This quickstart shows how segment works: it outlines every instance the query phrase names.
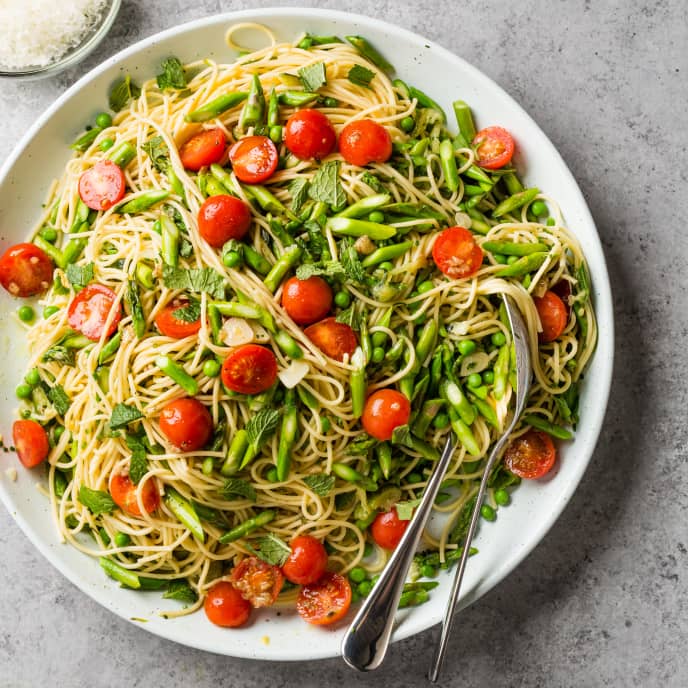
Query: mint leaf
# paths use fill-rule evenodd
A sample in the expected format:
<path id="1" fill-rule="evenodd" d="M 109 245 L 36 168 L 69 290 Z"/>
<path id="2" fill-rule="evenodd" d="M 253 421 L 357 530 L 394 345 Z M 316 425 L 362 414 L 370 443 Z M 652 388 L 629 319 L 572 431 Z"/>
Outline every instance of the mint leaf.
<path id="1" fill-rule="evenodd" d="M 71 404 L 71 401 L 61 385 L 57 384 L 48 390 L 47 395 L 59 415 L 64 416 L 67 412 Z"/>
<path id="2" fill-rule="evenodd" d="M 145 449 L 137 449 L 132 454 L 130 459 L 129 474 L 130 479 L 134 484 L 138 484 L 143 477 L 148 471 L 148 464 Z"/>
<path id="3" fill-rule="evenodd" d="M 336 321 L 342 323 L 349 325 L 354 330 L 359 331 L 361 327 L 362 315 L 355 306 L 353 303 L 350 307 L 340 312 L 336 317 Z"/>
<path id="4" fill-rule="evenodd" d="M 75 354 L 73 350 L 61 345 L 56 344 L 45 351 L 42 357 L 43 362 L 55 361 L 74 368 L 75 362 Z"/>
<path id="5" fill-rule="evenodd" d="M 343 207 L 346 203 L 346 195 L 339 178 L 340 161 L 328 161 L 321 166 L 312 178 L 308 194 L 311 199 L 329 204 L 334 208 L 338 208 Z"/>
<path id="6" fill-rule="evenodd" d="M 360 65 L 356 64 L 349 70 L 347 77 L 350 82 L 363 87 L 370 88 L 370 83 L 376 73 Z"/>
<path id="7" fill-rule="evenodd" d="M 186 238 L 182 236 L 180 240 L 179 254 L 182 258 L 186 258 L 190 257 L 193 253 L 193 246 L 191 242 Z"/>
<path id="8" fill-rule="evenodd" d="M 162 90 L 171 89 L 180 90 L 185 88 L 187 84 L 187 80 L 183 66 L 179 59 L 175 57 L 171 57 L 162 62 L 162 72 L 156 76 L 158 87 Z"/>
<path id="9" fill-rule="evenodd" d="M 113 111 L 118 112 L 124 108 L 132 98 L 138 98 L 141 92 L 140 88 L 131 80 L 131 76 L 127 74 L 120 80 L 114 84 L 109 94 L 109 103 L 110 107 Z"/>
<path id="10" fill-rule="evenodd" d="M 291 548 L 281 539 L 274 535 L 270 534 L 261 538 L 258 542 L 258 547 L 256 553 L 262 560 L 271 565 L 280 566 L 284 564 L 291 553 Z"/>
<path id="11" fill-rule="evenodd" d="M 227 478 L 223 486 L 220 491 L 222 495 L 227 499 L 233 499 L 239 497 L 243 497 L 253 502 L 256 502 L 256 493 L 252 484 L 244 479 L 236 478 Z"/>
<path id="12" fill-rule="evenodd" d="M 311 92 L 315 92 L 316 91 L 327 83 L 325 66 L 324 62 L 321 62 L 303 67 L 298 70 L 298 75 L 306 91 Z"/>
<path id="13" fill-rule="evenodd" d="M 193 323 L 200 319 L 201 315 L 201 307 L 200 302 L 194 299 L 189 301 L 188 303 L 175 309 L 172 313 L 173 317 L 177 320 L 188 323 Z"/>
<path id="14" fill-rule="evenodd" d="M 258 411 L 255 415 L 251 417 L 245 427 L 250 444 L 258 451 L 275 431 L 278 424 L 280 415 L 278 411 L 273 409 L 265 408 Z"/>
<path id="15" fill-rule="evenodd" d="M 345 275 L 344 267 L 337 261 L 328 261 L 325 263 L 308 263 L 298 266 L 296 273 L 297 278 L 301 280 L 305 280 L 313 276 L 326 276 L 331 278 L 342 277 Z"/>
<path id="16" fill-rule="evenodd" d="M 303 177 L 298 177 L 289 184 L 288 190 L 292 197 L 291 210 L 295 213 L 299 213 L 308 198 L 309 180 Z"/>
<path id="17" fill-rule="evenodd" d="M 385 191 L 385 188 L 381 181 L 373 174 L 367 171 L 361 176 L 361 181 L 366 184 L 374 191 L 377 193 L 381 193 Z"/>
<path id="18" fill-rule="evenodd" d="M 82 266 L 74 264 L 69 264 L 66 268 L 65 272 L 69 281 L 74 287 L 81 288 L 85 287 L 94 277 L 94 263 L 89 263 Z"/>
<path id="19" fill-rule="evenodd" d="M 94 490 L 82 485 L 79 491 L 78 500 L 94 514 L 104 513 L 108 513 L 114 510 L 116 505 L 108 492 L 98 490 Z"/>
<path id="20" fill-rule="evenodd" d="M 358 257 L 358 253 L 354 247 L 354 242 L 350 239 L 343 239 L 340 243 L 340 253 L 339 258 L 342 266 L 348 280 L 360 283 L 364 281 L 365 277 L 365 273 L 362 265 Z"/>
<path id="21" fill-rule="evenodd" d="M 216 299 L 224 300 L 225 292 L 225 282 L 223 276 L 212 268 L 191 269 L 177 268 L 167 265 L 163 265 L 162 273 L 164 285 L 171 289 L 180 289 L 197 293 L 206 292 Z"/>
<path id="22" fill-rule="evenodd" d="M 317 496 L 326 497 L 330 493 L 334 486 L 335 482 L 335 476 L 321 473 L 304 476 L 303 481 Z"/>
<path id="23" fill-rule="evenodd" d="M 395 508 L 399 519 L 406 521 L 411 520 L 413 513 L 415 509 L 420 503 L 421 499 L 415 499 L 396 503 Z"/>
<path id="24" fill-rule="evenodd" d="M 169 583 L 167 590 L 162 596 L 165 599 L 174 599 L 189 604 L 195 603 L 198 597 L 196 592 L 190 585 L 186 579 L 180 579 L 178 580 L 174 580 Z"/>
<path id="25" fill-rule="evenodd" d="M 115 430 L 120 429 L 137 420 L 143 418 L 143 414 L 135 407 L 121 403 L 115 405 L 112 413 L 110 423 L 110 429 Z"/>
<path id="26" fill-rule="evenodd" d="M 169 165 L 169 151 L 167 146 L 161 136 L 152 137 L 148 142 L 142 144 L 141 148 L 146 152 L 154 166 L 160 173 L 166 173 Z"/>

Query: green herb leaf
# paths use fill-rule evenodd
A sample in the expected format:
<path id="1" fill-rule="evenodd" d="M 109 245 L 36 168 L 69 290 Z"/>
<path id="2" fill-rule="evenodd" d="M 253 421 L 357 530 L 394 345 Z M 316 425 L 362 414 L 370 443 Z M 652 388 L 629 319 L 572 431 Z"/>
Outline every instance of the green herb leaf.
<path id="1" fill-rule="evenodd" d="M 488 486 L 495 490 L 502 489 L 509 486 L 520 484 L 521 479 L 507 470 L 501 463 L 493 472 L 488 481 Z"/>
<path id="2" fill-rule="evenodd" d="M 291 210 L 295 213 L 299 213 L 308 198 L 308 193 L 310 182 L 305 177 L 298 177 L 290 183 L 288 190 L 292 197 Z"/>
<path id="3" fill-rule="evenodd" d="M 177 268 L 167 265 L 163 265 L 162 271 L 163 281 L 166 287 L 173 289 L 179 289 L 198 293 L 205 292 L 209 294 L 214 298 L 222 300 L 225 295 L 225 282 L 223 276 L 212 268 L 207 267 L 199 269 L 191 269 Z"/>
<path id="4" fill-rule="evenodd" d="M 279 421 L 280 415 L 277 410 L 267 408 L 263 408 L 250 418 L 245 427 L 250 444 L 252 444 L 258 451 L 275 431 Z"/>
<path id="5" fill-rule="evenodd" d="M 325 66 L 324 62 L 321 62 L 303 67 L 298 70 L 298 75 L 306 91 L 311 92 L 315 92 L 316 91 L 327 83 Z"/>
<path id="6" fill-rule="evenodd" d="M 303 280 L 313 276 L 326 276 L 332 278 L 345 277 L 345 271 L 342 265 L 339 261 L 328 261 L 325 263 L 308 263 L 298 266 L 296 273 L 298 279 Z"/>
<path id="7" fill-rule="evenodd" d="M 341 241 L 339 246 L 340 254 L 339 256 L 341 264 L 348 280 L 360 283 L 364 281 L 365 277 L 365 273 L 352 239 L 346 238 Z"/>
<path id="8" fill-rule="evenodd" d="M 396 503 L 395 508 L 399 519 L 407 521 L 412 519 L 413 514 L 414 510 L 420 503 L 421 499 L 416 499 Z"/>
<path id="9" fill-rule="evenodd" d="M 229 500 L 234 498 L 241 497 L 248 499 L 253 502 L 255 502 L 257 497 L 255 490 L 252 484 L 246 480 L 238 478 L 227 478 L 223 486 L 220 491 L 223 497 Z"/>
<path id="10" fill-rule="evenodd" d="M 321 497 L 326 497 L 330 493 L 334 486 L 335 482 L 335 476 L 321 473 L 305 476 L 302 481 L 316 494 Z"/>
<path id="11" fill-rule="evenodd" d="M 385 188 L 381 181 L 373 174 L 367 171 L 361 176 L 361 181 L 366 184 L 374 191 L 377 193 L 381 193 L 385 192 Z"/>
<path id="12" fill-rule="evenodd" d="M 83 288 L 94 279 L 94 263 L 89 263 L 84 265 L 69 264 L 66 268 L 66 275 L 69 281 L 73 286 Z"/>
<path id="13" fill-rule="evenodd" d="M 178 580 L 174 580 L 169 583 L 167 590 L 162 597 L 165 599 L 174 599 L 189 604 L 195 603 L 198 597 L 197 593 L 190 585 L 186 579 L 180 579 Z"/>
<path id="14" fill-rule="evenodd" d="M 146 329 L 146 323 L 142 304 L 140 298 L 138 285 L 135 280 L 129 280 L 126 293 L 126 301 L 131 315 L 135 333 L 139 339 L 144 336 Z"/>
<path id="15" fill-rule="evenodd" d="M 115 509 L 116 505 L 108 492 L 98 490 L 94 490 L 82 485 L 79 491 L 78 500 L 94 514 L 109 513 Z"/>
<path id="16" fill-rule="evenodd" d="M 333 160 L 325 163 L 321 166 L 312 178 L 310 187 L 308 192 L 311 199 L 329 204 L 336 209 L 343 207 L 346 203 L 346 195 L 339 178 L 340 161 Z"/>
<path id="17" fill-rule="evenodd" d="M 130 458 L 129 475 L 130 479 L 134 484 L 138 484 L 143 477 L 148 471 L 148 464 L 145 450 L 142 448 L 133 451 Z"/>
<path id="18" fill-rule="evenodd" d="M 158 86 L 161 90 L 172 89 L 178 90 L 186 88 L 187 80 L 183 66 L 179 59 L 175 57 L 171 57 L 162 62 L 162 72 L 156 76 Z"/>
<path id="19" fill-rule="evenodd" d="M 349 325 L 354 331 L 359 331 L 361 327 L 362 315 L 356 307 L 356 303 L 339 313 L 336 317 L 336 321 L 342 323 Z"/>
<path id="20" fill-rule="evenodd" d="M 191 242 L 187 238 L 181 237 L 180 245 L 179 250 L 179 254 L 182 258 L 186 258 L 190 257 L 193 253 L 193 246 Z"/>
<path id="21" fill-rule="evenodd" d="M 137 420 L 143 418 L 143 414 L 136 407 L 127 405 L 122 403 L 118 403 L 114 407 L 109 425 L 111 430 L 118 430 Z"/>
<path id="22" fill-rule="evenodd" d="M 55 344 L 43 353 L 42 361 L 44 362 L 55 361 L 74 368 L 75 362 L 75 351 L 62 345 Z"/>
<path id="23" fill-rule="evenodd" d="M 370 88 L 370 83 L 376 73 L 360 65 L 356 64 L 349 70 L 347 77 L 350 82 L 360 86 Z"/>
<path id="24" fill-rule="evenodd" d="M 256 553 L 262 560 L 271 565 L 280 566 L 284 564 L 291 553 L 291 548 L 281 539 L 273 534 L 269 534 L 261 538 L 258 542 L 258 546 Z"/>
<path id="25" fill-rule="evenodd" d="M 113 85 L 109 95 L 109 103 L 110 107 L 113 111 L 118 112 L 124 108 L 132 98 L 138 98 L 141 92 L 140 88 L 131 80 L 131 76 L 127 74 L 120 80 Z"/>
<path id="26" fill-rule="evenodd" d="M 187 304 L 176 309 L 172 313 L 173 317 L 178 320 L 188 323 L 192 323 L 198 321 L 201 316 L 201 306 L 199 300 L 191 299 Z"/>
<path id="27" fill-rule="evenodd" d="M 170 162 L 169 157 L 169 151 L 167 146 L 161 136 L 157 136 L 152 138 L 140 147 L 146 152 L 154 166 L 160 173 L 166 173 Z"/>
<path id="28" fill-rule="evenodd" d="M 48 390 L 47 395 L 59 415 L 64 416 L 67 412 L 71 404 L 71 401 L 61 385 L 57 384 Z"/>

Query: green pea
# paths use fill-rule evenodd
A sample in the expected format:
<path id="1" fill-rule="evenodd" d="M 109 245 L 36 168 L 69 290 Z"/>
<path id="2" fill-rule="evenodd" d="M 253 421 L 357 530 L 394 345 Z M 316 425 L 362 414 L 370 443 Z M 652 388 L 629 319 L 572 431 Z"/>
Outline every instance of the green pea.
<path id="1" fill-rule="evenodd" d="M 365 580 L 358 584 L 357 589 L 358 593 L 363 597 L 367 597 L 370 593 L 372 589 L 373 585 L 371 581 Z"/>
<path id="2" fill-rule="evenodd" d="M 276 467 L 271 467 L 266 474 L 266 477 L 269 482 L 278 482 L 279 480 Z"/>
<path id="3" fill-rule="evenodd" d="M 506 262 L 507 265 L 512 265 L 520 258 L 517 256 L 513 256 L 513 255 L 507 257 Z"/>
<path id="4" fill-rule="evenodd" d="M 433 420 L 433 427 L 437 429 L 443 429 L 449 426 L 450 420 L 447 414 L 443 413 L 438 413 Z"/>
<path id="5" fill-rule="evenodd" d="M 506 342 L 506 337 L 502 331 L 499 331 L 492 334 L 491 339 L 492 344 L 496 347 L 502 347 Z"/>
<path id="6" fill-rule="evenodd" d="M 33 387 L 35 387 L 40 381 L 40 374 L 38 370 L 34 368 L 27 373 L 25 377 L 25 382 Z"/>
<path id="7" fill-rule="evenodd" d="M 105 151 L 109 150 L 113 147 L 115 142 L 112 138 L 106 138 L 101 141 L 99 145 L 101 151 Z"/>
<path id="8" fill-rule="evenodd" d="M 386 272 L 389 271 L 393 268 L 393 264 L 389 261 L 385 261 L 381 263 L 380 263 L 378 267 L 381 271 L 382 270 Z"/>
<path id="9" fill-rule="evenodd" d="M 131 539 L 129 535 L 125 533 L 121 532 L 117 532 L 115 536 L 114 541 L 116 547 L 126 547 L 131 544 Z"/>
<path id="10" fill-rule="evenodd" d="M 372 352 L 371 357 L 373 363 L 381 363 L 384 359 L 385 355 L 385 351 L 383 347 L 374 347 Z"/>
<path id="11" fill-rule="evenodd" d="M 111 115 L 105 112 L 101 112 L 95 117 L 95 122 L 98 127 L 102 129 L 112 126 L 112 119 Z"/>
<path id="12" fill-rule="evenodd" d="M 329 108 L 334 108 L 338 106 L 339 104 L 338 100 L 332 97 L 325 97 L 322 102 L 323 106 Z"/>
<path id="13" fill-rule="evenodd" d="M 410 116 L 406 116 L 400 121 L 399 125 L 403 132 L 408 133 L 414 129 L 415 124 L 414 118 Z"/>
<path id="14" fill-rule="evenodd" d="M 494 492 L 494 498 L 496 503 L 501 506 L 505 506 L 509 504 L 511 500 L 509 492 L 505 488 L 500 488 Z"/>
<path id="15" fill-rule="evenodd" d="M 368 216 L 368 221 L 376 223 L 383 223 L 385 219 L 384 213 L 378 210 L 376 210 L 371 212 Z"/>
<path id="16" fill-rule="evenodd" d="M 364 568 L 360 567 L 354 567 L 349 573 L 349 579 L 353 582 L 358 584 L 366 580 L 367 574 Z"/>
<path id="17" fill-rule="evenodd" d="M 54 439 L 57 440 L 61 437 L 65 430 L 64 426 L 58 425 L 54 428 L 53 433 Z"/>
<path id="18" fill-rule="evenodd" d="M 546 222 L 546 225 L 549 226 L 555 226 L 556 224 L 555 218 L 549 217 Z"/>
<path id="19" fill-rule="evenodd" d="M 242 259 L 240 254 L 236 251 L 229 251 L 224 254 L 222 259 L 225 266 L 229 268 L 234 268 L 240 265 Z"/>
<path id="20" fill-rule="evenodd" d="M 496 511 L 491 506 L 487 504 L 483 504 L 480 511 L 482 518 L 488 521 L 494 521 L 496 518 Z"/>
<path id="21" fill-rule="evenodd" d="M 214 359 L 212 358 L 205 361 L 203 365 L 203 374 L 211 378 L 216 377 L 220 372 L 221 367 L 219 363 Z"/>
<path id="22" fill-rule="evenodd" d="M 411 484 L 414 484 L 422 482 L 423 478 L 419 473 L 411 472 L 413 473 L 408 474 L 406 477 L 407 482 Z"/>
<path id="23" fill-rule="evenodd" d="M 341 290 L 336 293 L 334 299 L 335 305 L 341 308 L 346 308 L 350 305 L 351 299 L 349 292 L 345 290 Z"/>
<path id="24" fill-rule="evenodd" d="M 437 575 L 437 570 L 432 566 L 428 564 L 423 564 L 420 569 L 422 577 L 433 578 Z"/>
<path id="25" fill-rule="evenodd" d="M 494 259 L 496 263 L 501 264 L 506 264 L 507 262 L 507 258 L 505 255 L 499 254 L 493 254 Z"/>
<path id="26" fill-rule="evenodd" d="M 468 355 L 474 352 L 477 347 L 476 343 L 472 340 L 463 340 L 458 343 L 458 348 L 459 352 L 463 355 Z"/>
<path id="27" fill-rule="evenodd" d="M 17 386 L 15 391 L 16 395 L 19 399 L 27 399 L 31 397 L 32 392 L 32 388 L 29 384 L 22 383 Z"/>
<path id="28" fill-rule="evenodd" d="M 40 236 L 45 240 L 50 243 L 54 243 L 57 239 L 58 233 L 56 229 L 52 227 L 44 227 L 40 232 Z"/>
<path id="29" fill-rule="evenodd" d="M 566 364 L 566 368 L 570 370 L 571 371 L 575 370 L 577 366 L 577 361 L 574 359 L 570 359 Z"/>
<path id="30" fill-rule="evenodd" d="M 322 434 L 323 433 L 328 433 L 331 428 L 331 423 L 328 417 L 323 416 L 320 420 L 320 425 Z"/>
<path id="31" fill-rule="evenodd" d="M 537 200 L 531 204 L 530 209 L 535 217 L 540 217 L 548 215 L 548 210 L 547 206 L 545 202 L 541 200 Z"/>
<path id="32" fill-rule="evenodd" d="M 58 307 L 54 306 L 48 306 L 43 309 L 43 319 L 47 319 L 52 315 L 60 310 Z"/>
<path id="33" fill-rule="evenodd" d="M 494 383 L 494 372 L 491 370 L 487 370 L 482 373 L 482 380 L 485 384 L 490 385 Z"/>
<path id="34" fill-rule="evenodd" d="M 430 280 L 426 280 L 417 286 L 417 290 L 419 294 L 423 294 L 428 292 L 434 288 L 434 283 Z"/>
<path id="35" fill-rule="evenodd" d="M 482 382 L 482 378 L 480 374 L 474 373 L 469 375 L 467 379 L 467 383 L 469 387 L 474 388 L 481 386 Z"/>
<path id="36" fill-rule="evenodd" d="M 25 305 L 20 307 L 19 307 L 17 311 L 19 319 L 23 322 L 29 323 L 33 321 L 35 317 L 35 311 L 31 306 Z"/>

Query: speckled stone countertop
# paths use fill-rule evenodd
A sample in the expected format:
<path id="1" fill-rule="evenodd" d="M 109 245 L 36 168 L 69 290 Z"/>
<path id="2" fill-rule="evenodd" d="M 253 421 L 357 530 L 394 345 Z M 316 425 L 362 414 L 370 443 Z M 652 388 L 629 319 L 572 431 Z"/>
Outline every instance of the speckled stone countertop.
<path id="1" fill-rule="evenodd" d="M 688 425 L 685 421 L 688 323 L 686 280 L 688 196 L 685 191 L 688 172 L 688 5 L 681 0 L 609 2 L 524 0 L 518 4 L 452 0 L 273 2 L 124 0 L 118 22 L 97 52 L 83 64 L 51 80 L 23 83 L 0 81 L 0 160 L 4 159 L 29 125 L 64 89 L 103 58 L 147 35 L 197 17 L 251 6 L 302 5 L 341 9 L 377 16 L 427 36 L 465 58 L 503 86 L 535 118 L 560 151 L 581 186 L 602 236 L 614 292 L 617 335 L 615 377 L 605 424 L 589 470 L 564 514 L 528 559 L 502 583 L 461 615 L 452 639 L 443 684 L 464 688 L 483 686 L 597 686 L 682 688 L 688 685 Z M 109 613 L 69 583 L 41 557 L 4 509 L 0 510 L 0 688 L 21 688 L 50 685 L 62 687 L 162 686 L 166 688 L 267 687 L 422 686 L 436 636 L 436 628 L 394 645 L 384 667 L 373 675 L 353 675 L 340 660 L 305 663 L 261 663 L 210 655 L 164 641 Z"/>

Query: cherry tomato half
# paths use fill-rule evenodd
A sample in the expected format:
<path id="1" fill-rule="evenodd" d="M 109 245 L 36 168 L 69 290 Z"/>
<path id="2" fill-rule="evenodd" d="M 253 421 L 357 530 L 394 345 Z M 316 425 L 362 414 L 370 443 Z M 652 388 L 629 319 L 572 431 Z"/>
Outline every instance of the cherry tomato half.
<path id="1" fill-rule="evenodd" d="M 252 608 L 251 603 L 244 599 L 239 591 L 230 583 L 226 581 L 221 581 L 210 587 L 204 602 L 204 609 L 208 619 L 215 625 L 232 628 L 241 626 L 249 619 Z"/>
<path id="2" fill-rule="evenodd" d="M 109 490 L 113 500 L 123 511 L 135 516 L 142 517 L 137 498 L 137 492 L 138 486 L 132 482 L 128 474 L 124 473 L 112 474 L 109 481 Z M 143 483 L 141 489 L 141 499 L 146 513 L 151 513 L 157 509 L 160 503 L 160 497 L 159 492 L 153 480 L 149 479 Z"/>
<path id="3" fill-rule="evenodd" d="M 14 297 L 29 297 L 47 290 L 52 280 L 53 270 L 53 263 L 43 250 L 31 243 L 20 243 L 9 248 L 0 259 L 0 284 Z"/>
<path id="4" fill-rule="evenodd" d="M 284 577 L 279 567 L 267 563 L 255 556 L 244 558 L 231 572 L 231 581 L 244 598 L 250 602 L 253 607 L 257 608 L 270 606 L 275 602 L 282 588 L 284 581 Z"/>
<path id="5" fill-rule="evenodd" d="M 324 158 L 334 150 L 336 143 L 336 133 L 329 120 L 322 112 L 312 109 L 302 109 L 290 116 L 285 127 L 285 143 L 290 152 L 301 160 L 318 159 Z"/>
<path id="6" fill-rule="evenodd" d="M 318 276 L 312 276 L 302 281 L 296 277 L 292 277 L 286 281 L 282 293 L 282 305 L 294 322 L 300 325 L 308 325 L 322 319 L 330 310 L 333 298 L 332 290 L 326 281 Z"/>
<path id="7" fill-rule="evenodd" d="M 246 344 L 233 349 L 224 361 L 221 371 L 221 378 L 224 385 L 232 391 L 242 394 L 253 395 L 266 391 L 275 383 L 278 371 L 276 357 L 271 350 L 263 346 L 255 344 Z"/>
<path id="8" fill-rule="evenodd" d="M 175 299 L 172 303 L 167 306 L 158 313 L 155 318 L 155 324 L 159 331 L 165 336 L 179 339 L 194 335 L 198 333 L 201 327 L 201 319 L 190 322 L 176 317 L 175 312 L 180 309 L 188 305 L 188 301 Z"/>
<path id="9" fill-rule="evenodd" d="M 365 119 L 353 121 L 344 127 L 339 138 L 339 150 L 346 162 L 353 165 L 364 166 L 372 162 L 381 163 L 385 162 L 392 156 L 392 143 L 391 138 L 385 127 L 372 120 Z"/>
<path id="10" fill-rule="evenodd" d="M 511 442 L 504 453 L 504 464 L 509 471 L 524 479 L 534 479 L 542 477 L 551 470 L 556 458 L 556 449 L 550 436 L 542 431 L 531 429 Z"/>
<path id="11" fill-rule="evenodd" d="M 366 432 L 380 441 L 385 441 L 391 439 L 394 429 L 399 426 L 407 424 L 410 416 L 411 407 L 409 399 L 403 394 L 393 389 L 381 389 L 370 395 L 365 402 L 362 418 L 362 424 Z"/>
<path id="12" fill-rule="evenodd" d="M 291 553 L 282 567 L 282 571 L 287 580 L 295 584 L 304 585 L 313 583 L 320 579 L 327 569 L 328 556 L 324 546 L 318 539 L 308 535 L 301 535 L 294 538 L 290 543 Z"/>
<path id="13" fill-rule="evenodd" d="M 391 550 L 395 549 L 408 527 L 409 521 L 399 519 L 396 508 L 392 508 L 390 511 L 378 514 L 371 525 L 370 530 L 373 538 L 378 545 L 385 549 Z"/>
<path id="14" fill-rule="evenodd" d="M 309 339 L 324 353 L 331 358 L 339 361 L 343 361 L 346 354 L 351 356 L 358 345 L 358 341 L 352 328 L 345 323 L 337 322 L 335 317 L 329 317 L 305 328 L 304 332 Z"/>
<path id="15" fill-rule="evenodd" d="M 457 279 L 471 277 L 480 269 L 483 259 L 482 249 L 477 244 L 472 234 L 463 227 L 455 226 L 442 231 L 435 241 L 432 251 L 433 259 L 440 270 L 451 279 Z"/>
<path id="16" fill-rule="evenodd" d="M 205 241 L 215 248 L 220 248 L 231 239 L 242 240 L 247 233 L 251 225 L 252 218 L 249 206 L 241 200 L 233 196 L 227 195 L 216 195 L 207 198 L 199 210 L 198 215 L 198 223 L 199 233 Z"/>
<path id="17" fill-rule="evenodd" d="M 103 211 L 108 210 L 121 200 L 125 194 L 126 180 L 123 172 L 117 164 L 109 160 L 101 160 L 81 175 L 78 185 L 79 195 L 84 204 L 94 210 Z"/>
<path id="18" fill-rule="evenodd" d="M 307 622 L 314 625 L 328 625 L 334 623 L 344 617 L 348 611 L 351 603 L 351 588 L 347 579 L 339 574 L 332 572 L 326 572 L 319 580 L 314 583 L 303 586 L 299 593 L 296 604 L 299 615 Z"/>
<path id="19" fill-rule="evenodd" d="M 562 300 L 557 294 L 550 290 L 546 292 L 542 297 L 533 297 L 534 302 L 542 325 L 542 330 L 538 336 L 540 342 L 545 343 L 556 340 L 562 333 L 566 327 L 568 320 L 568 313 L 567 308 Z"/>
<path id="20" fill-rule="evenodd" d="M 486 169 L 498 169 L 505 166 L 511 161 L 514 151 L 515 146 L 514 141 L 509 132 L 502 128 L 497 126 L 492 126 L 481 130 L 476 135 L 472 143 L 476 150 L 477 160 L 477 164 Z"/>
<path id="21" fill-rule="evenodd" d="M 204 167 L 220 161 L 225 154 L 226 146 L 226 141 L 224 132 L 220 127 L 204 130 L 187 141 L 181 148 L 179 153 L 182 164 L 187 170 L 197 171 Z"/>
<path id="22" fill-rule="evenodd" d="M 275 144 L 267 137 L 255 135 L 243 138 L 236 142 L 230 149 L 229 156 L 234 172 L 239 180 L 251 184 L 259 184 L 272 176 L 277 168 L 279 157 Z"/>
<path id="23" fill-rule="evenodd" d="M 188 452 L 200 449 L 209 441 L 213 431 L 213 424 L 211 416 L 206 407 L 196 399 L 187 397 L 175 400 L 169 403 L 162 409 L 159 420 L 160 430 L 173 445 L 182 451 Z"/>
<path id="24" fill-rule="evenodd" d="M 68 311 L 68 323 L 73 329 L 78 331 L 91 340 L 96 341 L 100 339 L 108 319 L 117 299 L 116 294 L 109 288 L 100 284 L 89 284 L 77 294 L 69 306 Z M 111 320 L 105 336 L 109 337 L 114 333 L 121 318 L 121 309 L 118 304 L 117 310 Z"/>
<path id="25" fill-rule="evenodd" d="M 49 451 L 49 443 L 47 434 L 42 426 L 37 422 L 33 420 L 18 420 L 14 422 L 12 431 L 13 435 L 13 443 L 17 453 L 18 458 L 25 467 L 30 468 L 37 466 L 47 458 Z"/>

